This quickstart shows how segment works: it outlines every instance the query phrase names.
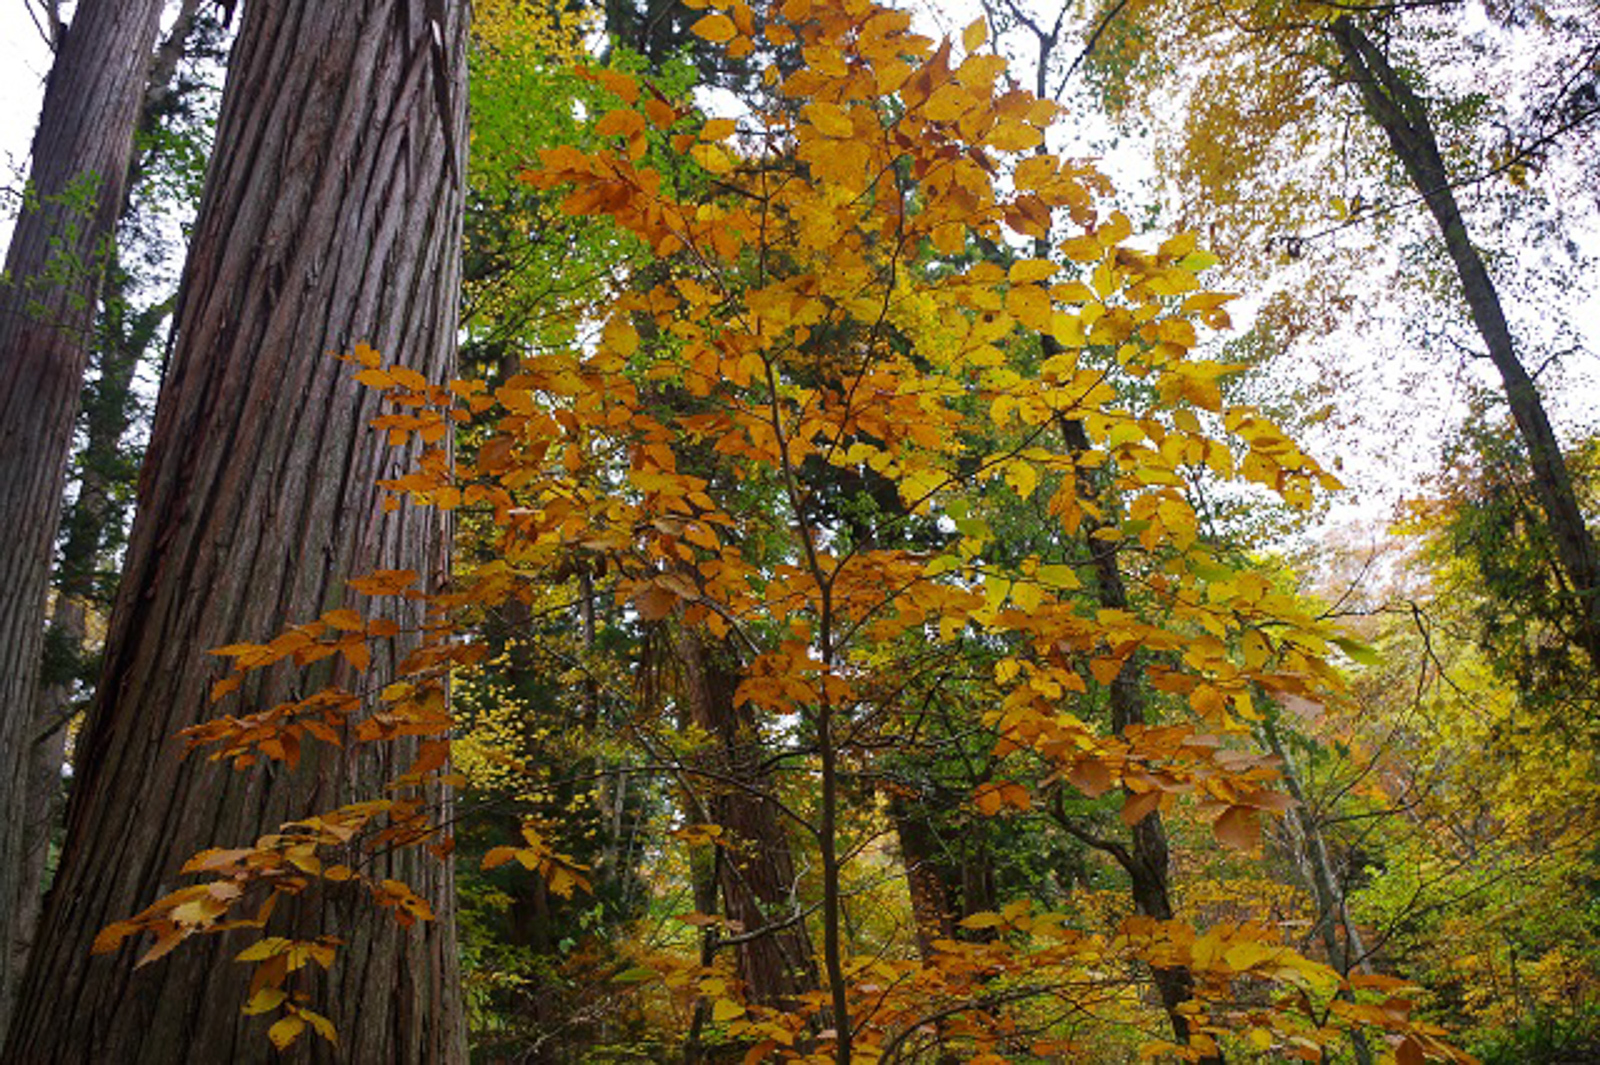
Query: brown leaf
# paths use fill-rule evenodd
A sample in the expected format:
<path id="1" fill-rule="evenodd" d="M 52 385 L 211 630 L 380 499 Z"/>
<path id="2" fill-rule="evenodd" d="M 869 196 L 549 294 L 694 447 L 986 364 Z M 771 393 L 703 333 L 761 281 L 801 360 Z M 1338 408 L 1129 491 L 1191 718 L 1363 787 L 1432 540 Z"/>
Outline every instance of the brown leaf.
<path id="1" fill-rule="evenodd" d="M 1069 782 L 1083 794 L 1090 798 L 1099 797 L 1111 788 L 1113 782 L 1110 770 L 1103 762 L 1094 758 L 1082 758 L 1075 762 L 1068 775 Z"/>
<path id="2" fill-rule="evenodd" d="M 1145 793 L 1130 793 L 1127 798 L 1121 811 L 1121 819 L 1130 828 L 1135 826 L 1156 810 L 1162 794 L 1158 791 L 1153 790 Z"/>
<path id="3" fill-rule="evenodd" d="M 1214 834 L 1221 843 L 1233 849 L 1253 854 L 1259 848 L 1260 838 L 1259 815 L 1250 807 L 1234 805 L 1227 808 L 1213 824 Z"/>

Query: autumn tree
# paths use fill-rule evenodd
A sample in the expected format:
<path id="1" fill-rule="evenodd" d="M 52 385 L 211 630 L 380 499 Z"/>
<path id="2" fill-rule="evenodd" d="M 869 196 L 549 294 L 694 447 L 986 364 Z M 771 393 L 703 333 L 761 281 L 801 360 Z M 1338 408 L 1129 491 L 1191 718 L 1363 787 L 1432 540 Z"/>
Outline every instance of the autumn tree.
<path id="1" fill-rule="evenodd" d="M 1430 256 L 1408 281 L 1449 291 L 1443 315 L 1469 324 L 1475 342 L 1452 346 L 1489 363 L 1513 421 L 1554 562 L 1563 575 L 1573 639 L 1592 663 L 1600 657 L 1600 553 L 1576 494 L 1536 373 L 1561 353 L 1559 341 L 1540 346 L 1538 334 L 1564 317 L 1565 282 L 1536 291 L 1535 299 L 1508 300 L 1506 285 L 1535 271 L 1516 268 L 1517 253 L 1496 250 L 1512 230 L 1531 234 L 1525 262 L 1559 251 L 1575 218 L 1564 182 L 1582 182 L 1595 129 L 1593 4 L 1581 2 L 1495 9 L 1490 33 L 1470 42 L 1484 69 L 1448 69 L 1468 46 L 1463 5 L 1290 5 L 1279 9 L 1223 4 L 1195 10 L 1159 3 L 1103 5 L 1090 60 L 1115 114 L 1155 129 L 1163 168 L 1195 222 L 1210 225 L 1240 261 L 1315 258 L 1299 289 L 1348 315 L 1362 297 L 1341 280 L 1382 254 L 1382 244 L 1410 239 L 1399 223 L 1420 205 L 1431 222 Z M 1168 92 L 1187 102 L 1177 121 L 1155 114 L 1148 104 Z M 1426 333 L 1451 341 L 1434 302 L 1416 312 Z M 1532 188 L 1529 173 L 1549 169 L 1548 191 Z M 1338 239 L 1367 233 L 1363 247 L 1339 249 Z M 1541 70 L 1519 70 L 1517 55 L 1537 56 Z M 1302 319 L 1300 330 L 1332 327 Z M 1443 53 L 1441 41 L 1462 46 Z"/>
<path id="2" fill-rule="evenodd" d="M 28 761 L 46 629 L 46 599 L 73 429 L 105 258 L 121 202 L 163 1 L 84 0 L 75 11 L 70 30 L 60 36 L 33 145 L 29 184 L 0 278 L 0 523 L 11 531 L 0 548 L 0 748 L 0 1032 L 4 1029 L 18 985 L 38 879 L 28 876 L 27 802 Z"/>
<path id="3" fill-rule="evenodd" d="M 111 959 L 89 956 L 101 928 L 147 905 L 204 843 L 245 842 L 385 777 L 387 761 L 344 755 L 332 746 L 246 773 L 182 755 L 178 729 L 206 717 L 212 672 L 203 666 L 205 651 L 359 599 L 344 582 L 373 567 L 410 571 L 432 583 L 446 571 L 445 526 L 435 515 L 382 508 L 377 482 L 397 459 L 367 426 L 376 406 L 331 355 L 376 343 L 422 380 L 449 376 L 454 348 L 464 141 L 465 6 L 394 3 L 356 7 L 295 3 L 250 3 L 233 49 L 214 155 L 179 298 L 174 345 L 141 479 L 139 505 L 96 698 L 78 744 L 67 840 L 7 1052 L 15 1060 L 251 1060 L 273 1053 L 251 1017 L 239 1014 L 250 976 L 224 940 L 157 962 L 174 943 L 162 942 L 140 965 L 131 944 Z M 411 932 L 335 896 L 279 911 L 276 919 L 308 936 L 341 937 L 366 961 L 320 986 L 317 998 L 282 999 L 275 1043 L 333 1013 L 342 1022 L 340 1058 L 389 1061 L 454 1059 L 461 1045 L 449 866 L 410 857 L 378 858 L 375 876 L 416 886 L 413 906 L 438 918 Z M 350 651 L 335 675 L 380 677 L 394 670 L 422 618 L 406 610 L 372 622 L 393 637 L 373 655 Z M 252 685 L 249 696 L 267 708 L 291 696 L 298 681 L 283 672 Z"/>
<path id="4" fill-rule="evenodd" d="M 1306 696 L 1341 685 L 1330 655 L 1340 636 L 1243 559 L 1221 557 L 1199 533 L 1195 485 L 1218 482 L 1303 507 L 1337 482 L 1260 411 L 1226 400 L 1200 330 L 1225 326 L 1228 295 L 1204 289 L 1198 275 L 1213 262 L 1190 233 L 1140 243 L 1091 165 L 1037 150 L 1059 108 L 1011 85 L 976 22 L 958 45 L 913 34 L 908 14 L 868 4 L 789 0 L 764 20 L 737 1 L 695 20 L 694 33 L 744 56 L 765 41 L 801 52 L 804 67 L 768 70 L 781 105 L 709 121 L 645 77 L 598 69 L 592 144 L 549 146 L 519 179 L 558 198 L 565 215 L 606 220 L 643 252 L 571 300 L 565 336 L 504 361 L 504 374 L 443 384 L 363 347 L 356 376 L 395 404 L 376 421 L 394 445 L 423 443 L 414 468 L 383 479 L 397 507 L 429 506 L 485 523 L 487 549 L 437 594 L 387 568 L 355 585 L 407 610 L 428 603 L 435 619 L 398 681 L 368 688 L 316 666 L 337 654 L 363 663 L 394 625 L 327 602 L 307 604 L 284 632 L 219 648 L 237 667 L 212 693 L 228 710 L 186 731 L 195 744 L 253 774 L 328 757 L 424 732 L 431 736 L 388 791 L 287 823 L 249 845 L 200 852 L 184 869 L 200 877 L 109 926 L 96 945 L 114 951 L 149 932 L 160 951 L 208 953 L 261 899 L 345 890 L 408 921 L 429 916 L 402 883 L 369 875 L 370 850 L 349 861 L 351 839 L 388 815 L 381 841 L 408 852 L 439 839 L 450 811 L 416 797 L 445 771 L 443 674 L 484 667 L 492 647 L 475 633 L 484 618 L 525 616 L 548 599 L 552 577 L 576 557 L 605 567 L 610 609 L 654 634 L 723 651 L 717 710 L 760 743 L 762 764 L 709 757 L 697 736 L 659 745 L 662 771 L 736 793 L 783 819 L 797 845 L 795 914 L 819 949 L 820 989 L 774 1005 L 754 999 L 732 965 L 704 953 L 646 957 L 615 980 L 695 1004 L 699 1035 L 740 1046 L 751 1060 L 903 1060 L 925 1051 L 931 1033 L 987 1062 L 1078 1050 L 1077 1011 L 1140 1016 L 1139 970 L 1178 975 L 1158 1016 L 1178 1040 L 1153 1040 L 1150 1051 L 1215 1058 L 1231 1040 L 1315 1061 L 1344 1026 L 1376 1023 L 1408 1058 L 1460 1056 L 1401 1009 L 1351 1012 L 1340 975 L 1291 949 L 1277 929 L 1225 919 L 1201 928 L 1156 900 L 1107 929 L 1088 928 L 1022 894 L 961 917 L 966 936 L 901 956 L 853 930 L 852 911 L 884 867 L 888 825 L 859 799 L 920 725 L 903 680 L 948 648 L 992 651 L 956 726 L 991 763 L 967 800 L 983 818 L 1021 815 L 1068 789 L 1134 832 L 1163 833 L 1180 821 L 1242 853 L 1258 848 L 1261 820 L 1289 807 L 1272 760 L 1251 747 L 1260 691 Z M 257 973 L 248 1009 L 279 1012 L 275 1040 L 323 1022 L 287 995 L 293 962 L 343 967 L 363 957 L 309 931 L 260 939 L 239 954 Z M 490 849 L 485 868 L 515 864 L 570 886 L 582 872 L 533 818 L 515 844 Z M 617 728 L 646 742 L 694 716 L 692 676 L 666 700 L 642 700 Z M 982 501 L 1006 492 L 1061 530 L 1028 551 L 1008 545 Z M 1045 241 L 1045 253 L 934 268 L 933 257 L 1018 239 Z M 291 664 L 307 667 L 304 686 L 264 709 L 246 696 Z M 715 904 L 698 882 L 686 925 L 745 935 Z M 446 440 L 452 425 L 473 425 L 472 451 L 453 469 Z M 685 843 L 710 844 L 723 827 L 709 820 L 678 826 Z M 1142 704 L 1119 703 L 1118 686 L 1137 680 Z"/>

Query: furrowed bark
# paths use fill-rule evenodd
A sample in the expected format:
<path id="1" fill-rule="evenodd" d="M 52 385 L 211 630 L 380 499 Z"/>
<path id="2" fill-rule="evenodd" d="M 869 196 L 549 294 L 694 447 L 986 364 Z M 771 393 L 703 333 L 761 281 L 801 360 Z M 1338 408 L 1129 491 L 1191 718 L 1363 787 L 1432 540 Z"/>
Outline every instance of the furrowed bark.
<path id="1" fill-rule="evenodd" d="M 381 782 L 410 764 L 408 751 L 310 747 L 298 771 L 276 764 L 242 772 L 183 753 L 175 732 L 212 715 L 207 689 L 220 671 L 204 651 L 237 640 L 261 640 L 337 605 L 358 605 L 345 580 L 374 568 L 415 569 L 431 582 L 447 572 L 446 530 L 435 510 L 383 510 L 376 480 L 402 473 L 412 457 L 368 427 L 380 404 L 330 354 L 364 341 L 437 383 L 450 375 L 454 354 L 462 190 L 466 5 L 383 0 L 354 4 L 261 0 L 248 4 L 230 62 L 216 146 L 179 296 L 174 345 L 140 482 L 139 509 L 113 614 L 100 686 L 80 740 L 65 848 L 7 1048 L 6 1060 L 127 1063 L 279 1061 L 259 1019 L 240 1015 L 250 968 L 232 960 L 248 939 L 231 934 L 195 937 L 160 961 L 134 972 L 135 947 L 92 958 L 93 936 L 179 885 L 176 869 L 200 848 L 248 844 L 282 822 L 379 793 Z M 337 1049 L 306 1033 L 287 1056 L 304 1061 L 449 1062 L 464 1060 L 448 865 L 411 850 L 377 856 L 369 874 L 406 881 L 434 908 L 438 919 L 405 930 L 356 890 L 318 895 L 290 914 L 296 936 L 336 933 L 346 941 L 311 1007 L 331 1016 L 340 1031 Z M 282 669 L 245 688 L 249 709 L 288 699 L 305 677 Z M 380 683 L 406 649 L 401 640 L 377 653 L 364 684 Z"/>
<path id="2" fill-rule="evenodd" d="M 33 883 L 26 882 L 27 766 L 46 627 L 46 601 L 70 446 L 106 248 L 123 201 L 123 187 L 146 82 L 147 60 L 157 35 L 163 0 L 83 0 L 57 49 L 33 143 L 28 202 L 16 222 L 0 282 L 0 527 L 7 531 L 0 539 L 0 1031 L 4 1031 L 16 994 L 30 930 Z"/>

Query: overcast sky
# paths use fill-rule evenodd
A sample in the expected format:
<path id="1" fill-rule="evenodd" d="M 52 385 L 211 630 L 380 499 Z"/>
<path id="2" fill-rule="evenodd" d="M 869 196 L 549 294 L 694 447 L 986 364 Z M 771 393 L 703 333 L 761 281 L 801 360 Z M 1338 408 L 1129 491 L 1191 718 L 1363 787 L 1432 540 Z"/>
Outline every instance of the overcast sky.
<path id="1" fill-rule="evenodd" d="M 38 115 L 44 80 L 49 68 L 50 54 L 27 13 L 24 0 L 0 0 L 0 186 L 6 190 L 8 200 L 0 214 L 0 248 L 8 242 L 14 205 L 10 195 L 20 189 L 24 179 L 24 165 Z"/>

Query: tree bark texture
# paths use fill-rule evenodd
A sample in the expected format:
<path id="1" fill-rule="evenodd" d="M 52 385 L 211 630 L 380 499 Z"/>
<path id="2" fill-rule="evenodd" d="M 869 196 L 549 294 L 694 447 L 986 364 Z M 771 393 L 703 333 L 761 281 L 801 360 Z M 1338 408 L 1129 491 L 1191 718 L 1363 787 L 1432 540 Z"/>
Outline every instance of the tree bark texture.
<path id="1" fill-rule="evenodd" d="M 1534 485 L 1560 565 L 1571 585 L 1575 601 L 1573 615 L 1581 643 L 1592 664 L 1600 668 L 1600 552 L 1584 520 L 1565 461 L 1534 382 L 1520 359 L 1495 284 L 1469 235 L 1441 155 L 1426 106 L 1389 63 L 1385 55 L 1350 17 L 1342 16 L 1329 25 L 1329 33 L 1342 56 L 1344 73 L 1357 89 L 1366 115 L 1384 132 L 1395 155 L 1436 221 L 1459 280 L 1475 327 L 1502 381 L 1502 389 L 1530 461 Z"/>
<path id="2" fill-rule="evenodd" d="M 103 262 L 119 212 L 146 81 L 148 60 L 158 32 L 163 0 L 82 0 L 53 62 L 32 150 L 28 200 L 13 232 L 0 282 L 0 530 L 0 709 L 0 1005 L 2 1032 L 16 994 L 34 884 L 24 883 L 27 764 L 32 748 L 29 738 L 43 651 L 47 593 L 70 446 Z"/>
<path id="3" fill-rule="evenodd" d="M 906 874 L 919 956 L 926 962 L 935 956 L 935 941 L 941 939 L 953 940 L 957 937 L 956 908 L 949 885 L 955 877 L 939 840 L 934 824 L 925 807 L 926 797 L 917 802 L 896 796 L 890 799 L 889 809 Z"/>
<path id="4" fill-rule="evenodd" d="M 745 938 L 736 944 L 737 968 L 751 1002 L 790 1007 L 797 996 L 819 987 L 819 977 L 804 920 L 793 920 L 799 905 L 795 870 L 786 830 L 773 803 L 763 796 L 772 783 L 761 764 L 764 753 L 751 712 L 733 701 L 740 677 L 736 668 L 721 656 L 732 653 L 709 645 L 697 633 L 683 632 L 678 639 L 678 651 L 693 722 L 712 736 L 717 752 L 706 761 L 706 770 L 714 776 L 704 782 L 707 809 L 728 843 L 716 864 L 726 917 L 742 925 Z"/>
<path id="5" fill-rule="evenodd" d="M 305 1033 L 287 1056 L 272 1050 L 260 1019 L 240 1015 L 250 968 L 232 960 L 250 937 L 200 935 L 138 972 L 133 944 L 110 956 L 90 956 L 94 934 L 180 885 L 177 868 L 198 849 L 246 844 L 284 822 L 377 794 L 380 783 L 409 764 L 408 751 L 310 747 L 297 771 L 277 763 L 242 772 L 183 753 L 175 732 L 212 715 L 207 687 L 220 673 L 206 649 L 240 640 L 265 641 L 288 625 L 357 601 L 345 581 L 370 569 L 414 569 L 432 581 L 447 572 L 446 530 L 435 510 L 383 510 L 376 480 L 401 474 L 413 457 L 368 427 L 380 404 L 331 356 L 364 341 L 437 383 L 451 374 L 455 341 L 464 146 L 466 4 L 386 0 L 331 4 L 304 0 L 249 2 L 230 61 L 215 149 L 179 297 L 173 348 L 139 485 L 139 504 L 96 697 L 78 745 L 64 850 L 5 1055 L 6 1061 L 119 1063 L 276 1061 L 451 1062 L 464 1060 L 449 866 L 413 850 L 375 857 L 367 874 L 407 881 L 439 916 L 405 930 L 356 888 L 308 897 L 288 915 L 297 938 L 330 932 L 346 940 L 311 1004 L 339 1027 L 337 1049 Z M 244 687 L 248 710 L 291 698 L 307 677 L 283 669 Z M 377 653 L 364 684 L 379 683 L 407 648 L 401 641 Z"/>

